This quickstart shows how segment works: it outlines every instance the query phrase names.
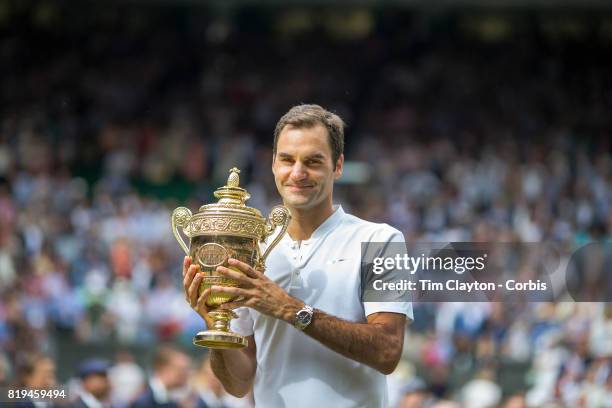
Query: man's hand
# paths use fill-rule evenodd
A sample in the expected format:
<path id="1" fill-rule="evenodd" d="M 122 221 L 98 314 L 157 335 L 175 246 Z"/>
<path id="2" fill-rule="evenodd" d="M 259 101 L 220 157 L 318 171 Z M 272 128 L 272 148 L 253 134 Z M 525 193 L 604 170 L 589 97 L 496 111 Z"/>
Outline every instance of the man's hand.
<path id="1" fill-rule="evenodd" d="M 245 349 L 227 350 L 211 349 L 211 366 L 215 374 L 229 393 L 237 397 L 243 397 L 252 387 L 256 369 L 256 347 L 254 338 L 251 334 L 248 338 L 248 345 Z M 198 292 L 203 276 L 198 265 L 192 265 L 192 257 L 186 256 L 183 263 L 183 281 L 185 297 L 190 306 L 206 321 L 208 328 L 213 327 L 213 322 L 208 314 L 209 310 L 206 304 L 207 299 L 211 292 L 211 288 L 207 288 L 198 297 Z"/>
<path id="2" fill-rule="evenodd" d="M 206 302 L 206 301 L 211 291 L 210 287 L 205 290 L 198 297 L 198 291 L 204 274 L 200 273 L 200 265 L 193 265 L 191 257 L 185 256 L 183 264 L 183 283 L 186 300 L 195 311 L 206 321 L 207 327 L 212 327 L 212 320 L 208 314 L 209 311 Z"/>
<path id="3" fill-rule="evenodd" d="M 222 266 L 217 267 L 217 272 L 240 283 L 240 288 L 232 287 L 214 286 L 210 289 L 215 292 L 221 292 L 238 297 L 243 296 L 242 301 L 231 302 L 221 305 L 220 308 L 227 309 L 232 309 L 243 306 L 252 308 L 263 314 L 280 319 L 293 324 L 296 312 L 300 310 L 303 306 L 303 302 L 290 296 L 287 292 L 266 276 L 261 272 L 256 270 L 249 265 L 236 259 L 229 259 L 229 265 L 239 269 L 242 273 L 230 269 Z"/>

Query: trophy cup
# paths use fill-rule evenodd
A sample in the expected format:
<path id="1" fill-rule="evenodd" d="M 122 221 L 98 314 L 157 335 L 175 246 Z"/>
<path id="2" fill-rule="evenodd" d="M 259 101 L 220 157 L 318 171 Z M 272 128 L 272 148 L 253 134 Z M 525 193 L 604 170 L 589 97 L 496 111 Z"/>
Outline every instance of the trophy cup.
<path id="1" fill-rule="evenodd" d="M 239 170 L 235 167 L 230 170 L 230 175 L 226 185 L 216 190 L 214 196 L 219 199 L 217 203 L 203 205 L 195 215 L 187 207 L 177 207 L 172 214 L 172 226 L 174 235 L 184 252 L 191 257 L 194 264 L 199 265 L 200 271 L 204 276 L 197 294 L 214 285 L 238 287 L 239 283 L 216 272 L 217 266 L 224 266 L 241 273 L 238 269 L 229 266 L 227 262 L 229 258 L 234 258 L 246 263 L 263 272 L 266 257 L 281 239 L 287 229 L 291 216 L 289 210 L 283 206 L 274 206 L 266 221 L 257 209 L 246 206 L 245 202 L 250 198 L 250 194 L 239 186 Z M 199 332 L 192 341 L 195 345 L 218 349 L 241 348 L 247 346 L 247 338 L 229 330 L 230 322 L 237 315 L 231 310 L 224 310 L 217 308 L 222 304 L 239 299 L 227 294 L 211 292 L 206 302 L 210 310 L 209 314 L 214 323 L 207 330 Z M 262 253 L 260 246 L 273 234 L 277 227 L 281 229 Z M 184 240 L 179 231 L 189 238 L 189 246 Z"/>

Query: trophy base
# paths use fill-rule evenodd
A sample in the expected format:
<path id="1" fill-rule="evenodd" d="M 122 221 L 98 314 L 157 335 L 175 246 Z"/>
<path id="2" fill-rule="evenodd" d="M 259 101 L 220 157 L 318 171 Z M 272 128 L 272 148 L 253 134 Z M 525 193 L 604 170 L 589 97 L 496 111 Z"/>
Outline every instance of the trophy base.
<path id="1" fill-rule="evenodd" d="M 243 336 L 236 333 L 216 330 L 208 330 L 197 333 L 193 339 L 193 344 L 199 346 L 214 349 L 237 349 L 246 347 L 248 344 L 248 340 Z"/>

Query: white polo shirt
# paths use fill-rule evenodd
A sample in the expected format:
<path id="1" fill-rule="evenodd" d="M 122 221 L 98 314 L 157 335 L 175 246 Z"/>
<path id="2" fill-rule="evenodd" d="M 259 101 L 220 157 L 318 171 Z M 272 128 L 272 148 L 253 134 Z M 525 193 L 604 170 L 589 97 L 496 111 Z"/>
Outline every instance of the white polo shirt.
<path id="1" fill-rule="evenodd" d="M 374 369 L 336 353 L 284 321 L 269 317 L 249 308 L 241 308 L 236 310 L 240 317 L 232 321 L 232 330 L 245 336 L 255 334 L 257 368 L 254 386 L 254 396 L 257 407 L 272 408 L 281 407 L 298 408 L 387 407 L 387 392 L 386 377 Z M 405 242 L 400 232 L 386 224 L 368 222 L 346 213 L 339 206 L 330 217 L 300 246 L 287 235 L 282 240 L 271 252 L 266 262 L 266 275 L 286 290 L 289 294 L 322 311 L 350 322 L 366 322 L 366 315 L 378 312 L 393 312 L 405 314 L 409 319 L 413 319 L 411 303 L 391 302 L 387 303 L 371 302 L 363 303 L 360 298 L 361 242 Z"/>

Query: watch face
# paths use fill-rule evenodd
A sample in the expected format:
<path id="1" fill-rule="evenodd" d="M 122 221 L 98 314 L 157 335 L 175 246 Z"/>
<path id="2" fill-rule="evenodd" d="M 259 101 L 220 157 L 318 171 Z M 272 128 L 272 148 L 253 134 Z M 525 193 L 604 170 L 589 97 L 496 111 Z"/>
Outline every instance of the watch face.
<path id="1" fill-rule="evenodd" d="M 300 311 L 297 316 L 300 323 L 304 324 L 308 324 L 310 322 L 311 318 L 311 314 L 306 311 Z"/>

